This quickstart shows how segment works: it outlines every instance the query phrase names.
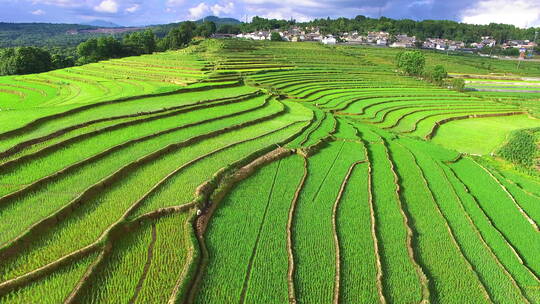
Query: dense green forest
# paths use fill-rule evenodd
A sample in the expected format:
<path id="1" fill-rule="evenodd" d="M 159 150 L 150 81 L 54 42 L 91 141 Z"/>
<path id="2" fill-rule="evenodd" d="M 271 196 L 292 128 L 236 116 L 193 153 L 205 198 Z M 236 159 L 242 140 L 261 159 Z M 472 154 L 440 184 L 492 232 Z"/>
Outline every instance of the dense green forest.
<path id="1" fill-rule="evenodd" d="M 49 49 L 45 48 L 24 46 L 15 48 L 6 48 L 0 51 L 0 75 L 26 74 L 42 72 L 77 65 L 81 65 L 108 59 L 150 54 L 156 51 L 162 51 L 178 49 L 188 46 L 194 37 L 209 37 L 217 31 L 217 25 L 211 21 L 206 21 L 198 24 L 190 21 L 181 23 L 176 27 L 171 29 L 163 38 L 159 38 L 151 29 L 140 32 L 135 32 L 126 35 L 121 39 L 111 36 L 92 37 L 81 43 L 76 48 L 69 48 L 65 50 L 59 47 Z"/>
<path id="2" fill-rule="evenodd" d="M 238 33 L 240 21 L 230 18 L 208 17 L 194 22 L 190 21 L 163 25 L 150 26 L 143 30 L 113 34 L 93 33 L 78 32 L 86 30 L 94 30 L 98 28 L 94 26 L 63 24 L 30 23 L 24 24 L 0 23 L 0 75 L 37 73 L 76 65 L 80 65 L 107 59 L 147 54 L 157 51 L 163 51 L 182 48 L 189 45 L 194 36 L 209 37 L 217 31 L 225 33 Z M 78 34 L 73 34 L 76 30 Z"/>
<path id="3" fill-rule="evenodd" d="M 104 36 L 112 36 L 117 39 L 121 39 L 131 32 L 118 33 L 114 34 L 94 32 L 86 32 L 84 31 L 100 29 L 100 27 L 90 25 L 70 24 L 34 23 L 8 23 L 0 22 L 0 48 L 27 46 L 31 46 L 44 47 L 50 50 L 56 48 L 74 48 L 79 44 L 91 38 L 98 38 Z M 229 26 L 235 25 L 234 30 L 239 32 L 239 25 L 241 22 L 232 18 L 222 18 L 211 16 L 193 22 L 198 25 L 208 22 L 212 22 L 219 28 L 223 27 L 227 33 Z M 153 31 L 157 37 L 161 38 L 166 36 L 172 30 L 180 26 L 183 22 L 174 23 L 159 25 L 151 25 L 147 27 Z"/>
<path id="4" fill-rule="evenodd" d="M 85 30 L 96 30 L 98 27 L 88 25 L 68 24 L 34 23 L 6 23 L 0 22 L 0 48 L 26 46 L 51 47 L 73 47 L 90 38 L 105 35 L 103 34 L 89 33 L 79 32 Z M 71 31 L 77 31 L 77 34 L 70 34 Z"/>
<path id="5" fill-rule="evenodd" d="M 203 24 L 204 23 L 211 22 L 215 24 L 219 33 L 240 33 L 240 26 L 242 22 L 236 19 L 232 18 L 222 18 L 214 16 L 209 16 L 202 19 L 193 22 L 197 25 Z M 163 37 L 167 35 L 171 30 L 176 28 L 180 26 L 183 22 L 177 22 L 179 23 L 174 23 L 159 25 L 155 25 L 149 26 L 156 35 L 158 37 Z"/>

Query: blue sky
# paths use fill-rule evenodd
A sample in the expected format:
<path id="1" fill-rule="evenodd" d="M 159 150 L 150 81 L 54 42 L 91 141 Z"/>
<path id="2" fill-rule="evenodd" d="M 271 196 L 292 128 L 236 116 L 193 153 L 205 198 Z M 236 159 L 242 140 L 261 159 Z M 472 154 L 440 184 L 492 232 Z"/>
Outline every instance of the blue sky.
<path id="1" fill-rule="evenodd" d="M 186 0 L 0 0 L 0 22 L 37 22 L 82 23 L 97 19 L 104 20 L 127 26 L 166 23 L 184 20 L 194 20 L 209 15 L 215 15 L 223 17 L 233 17 L 244 20 L 256 15 L 264 17 L 288 19 L 292 17 L 300 21 L 323 17 L 353 17 L 360 14 L 372 17 L 385 16 L 395 18 L 408 18 L 417 20 L 428 19 L 447 19 L 478 24 L 484 24 L 492 22 L 509 23 L 521 27 L 540 26 L 540 0 L 373 0 L 336 0 L 332 1 L 310 0 Z"/>

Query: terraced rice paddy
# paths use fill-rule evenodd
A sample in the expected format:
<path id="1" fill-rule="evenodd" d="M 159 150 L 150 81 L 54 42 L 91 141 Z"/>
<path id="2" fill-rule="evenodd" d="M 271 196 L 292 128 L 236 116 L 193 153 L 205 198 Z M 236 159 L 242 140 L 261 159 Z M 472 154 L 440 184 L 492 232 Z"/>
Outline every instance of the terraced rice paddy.
<path id="1" fill-rule="evenodd" d="M 379 57 L 373 49 L 339 47 L 331 48 L 309 43 L 260 43 L 235 40 L 208 40 L 180 51 L 120 59 L 36 75 L 0 78 L 0 303 L 540 303 L 540 180 L 470 154 L 488 154 L 503 144 L 511 130 L 540 127 L 540 122 L 527 105 L 495 100 L 489 96 L 451 91 L 414 78 L 397 75 L 385 52 Z"/>
<path id="2" fill-rule="evenodd" d="M 526 129 L 538 127 L 538 120 L 528 115 L 516 115 L 514 116 L 500 117 L 480 118 L 468 120 L 460 120 L 447 123 L 442 126 L 432 141 L 438 144 L 453 149 L 472 154 L 481 154 L 483 155 L 493 153 L 507 140 L 512 131 L 522 129 Z"/>
<path id="3" fill-rule="evenodd" d="M 540 112 L 539 93 L 540 95 L 540 78 L 535 74 L 528 74 L 524 75 L 514 74 L 519 70 L 509 69 L 510 73 L 469 74 L 451 73 L 452 77 L 464 78 L 465 83 L 465 87 L 469 94 L 492 100 L 498 102 L 502 102 L 519 106 L 532 112 L 537 116 Z M 530 66 L 529 62 L 522 63 Z"/>

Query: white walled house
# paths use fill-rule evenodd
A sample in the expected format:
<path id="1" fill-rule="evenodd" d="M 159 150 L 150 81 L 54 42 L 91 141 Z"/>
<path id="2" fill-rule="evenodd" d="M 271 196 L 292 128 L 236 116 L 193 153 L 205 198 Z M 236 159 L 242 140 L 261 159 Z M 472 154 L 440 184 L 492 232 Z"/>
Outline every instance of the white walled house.
<path id="1" fill-rule="evenodd" d="M 387 45 L 388 41 L 386 38 L 379 38 L 381 39 L 377 39 L 376 44 L 380 46 L 383 46 Z"/>
<path id="2" fill-rule="evenodd" d="M 335 45 L 337 42 L 336 38 L 330 35 L 325 37 L 324 37 L 321 42 L 326 45 Z"/>

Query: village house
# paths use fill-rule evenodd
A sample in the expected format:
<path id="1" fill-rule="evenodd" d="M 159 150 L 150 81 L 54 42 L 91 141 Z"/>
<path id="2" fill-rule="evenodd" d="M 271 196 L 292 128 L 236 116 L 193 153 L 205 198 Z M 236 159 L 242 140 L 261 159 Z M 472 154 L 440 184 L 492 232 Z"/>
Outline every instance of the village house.
<path id="1" fill-rule="evenodd" d="M 381 46 L 386 46 L 388 43 L 388 39 L 386 38 L 380 38 L 376 40 L 376 45 Z"/>
<path id="2" fill-rule="evenodd" d="M 485 46 L 490 47 L 494 47 L 497 41 L 489 36 L 483 36 L 485 37 L 481 37 L 481 45 L 482 43 L 483 47 Z"/>
<path id="3" fill-rule="evenodd" d="M 445 51 L 447 48 L 447 46 L 445 42 L 443 41 L 438 43 L 437 43 L 435 48 L 436 50 L 440 50 Z"/>
<path id="4" fill-rule="evenodd" d="M 308 32 L 315 34 L 320 35 L 320 29 L 317 27 L 312 27 L 306 30 L 310 31 Z"/>
<path id="5" fill-rule="evenodd" d="M 314 41 L 318 42 L 322 41 L 323 37 L 318 33 L 317 33 L 309 32 L 311 33 L 307 33 L 305 37 L 305 41 Z"/>
<path id="6" fill-rule="evenodd" d="M 511 40 L 502 45 L 503 48 L 509 48 L 528 49 L 532 49 L 538 45 L 534 42 L 527 40 Z"/>
<path id="7" fill-rule="evenodd" d="M 410 48 L 414 47 L 416 40 L 416 36 L 410 37 L 405 34 L 406 35 L 396 35 L 395 37 L 396 41 L 391 44 L 390 47 L 406 48 Z"/>
<path id="8" fill-rule="evenodd" d="M 294 35 L 288 35 L 289 41 L 294 42 L 301 42 L 306 41 L 306 37 L 305 34 L 301 34 L 299 35 L 294 34 Z"/>
<path id="9" fill-rule="evenodd" d="M 292 27 L 288 32 L 287 30 L 288 34 L 293 35 L 305 35 L 306 33 L 307 32 L 299 27 L 295 26 L 296 27 Z"/>
<path id="10" fill-rule="evenodd" d="M 456 51 L 461 49 L 465 47 L 464 43 L 460 41 L 455 41 L 447 39 L 435 38 L 427 38 L 425 42 L 423 44 L 423 48 L 440 50 L 441 51 L 445 51 L 447 50 L 452 51 Z"/>
<path id="11" fill-rule="evenodd" d="M 423 45 L 424 48 L 440 50 L 445 50 L 446 48 L 446 43 L 444 39 L 436 38 L 427 38 Z"/>
<path id="12" fill-rule="evenodd" d="M 359 35 L 359 33 L 355 31 L 355 32 L 343 34 L 341 38 L 344 41 L 347 43 L 352 44 L 360 44 L 366 42 L 366 37 L 364 36 Z"/>
<path id="13" fill-rule="evenodd" d="M 373 43 L 379 45 L 386 45 L 390 37 L 390 34 L 386 32 L 381 32 L 368 32 L 368 34 L 366 40 L 369 43 Z"/>
<path id="14" fill-rule="evenodd" d="M 336 38 L 331 35 L 327 35 L 321 41 L 323 44 L 328 45 L 335 45 L 337 42 Z"/>
<path id="15" fill-rule="evenodd" d="M 291 40 L 292 36 L 286 32 L 278 31 L 280 32 L 278 32 L 282 39 L 282 41 L 291 42 Z"/>
<path id="16" fill-rule="evenodd" d="M 270 40 L 271 33 L 267 31 L 258 31 L 256 32 L 249 33 L 243 34 L 239 34 L 235 36 L 238 38 L 242 38 L 254 40 Z"/>
<path id="17" fill-rule="evenodd" d="M 486 47 L 494 47 L 496 44 L 496 40 L 491 38 L 490 36 L 483 36 L 485 37 L 481 37 L 481 41 L 479 42 L 475 42 L 471 43 L 471 47 L 478 49 L 480 49 Z"/>

